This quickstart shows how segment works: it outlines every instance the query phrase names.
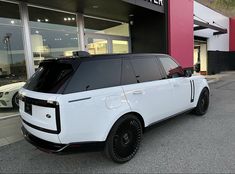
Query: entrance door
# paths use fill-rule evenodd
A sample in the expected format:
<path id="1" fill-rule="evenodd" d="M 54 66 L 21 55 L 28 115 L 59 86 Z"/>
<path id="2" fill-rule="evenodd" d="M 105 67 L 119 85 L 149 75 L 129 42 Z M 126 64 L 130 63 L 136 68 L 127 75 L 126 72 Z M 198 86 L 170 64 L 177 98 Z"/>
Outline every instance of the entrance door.
<path id="1" fill-rule="evenodd" d="M 130 53 L 130 40 L 128 37 L 116 36 L 100 34 L 88 33 L 86 33 L 85 39 L 85 43 L 86 49 L 89 53 L 93 55 L 98 54 L 115 54 Z"/>

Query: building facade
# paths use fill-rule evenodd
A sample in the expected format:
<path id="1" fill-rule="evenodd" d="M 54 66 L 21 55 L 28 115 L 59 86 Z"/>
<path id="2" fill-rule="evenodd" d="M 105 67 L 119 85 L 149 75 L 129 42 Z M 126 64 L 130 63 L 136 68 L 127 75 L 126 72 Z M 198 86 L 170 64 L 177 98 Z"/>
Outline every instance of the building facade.
<path id="1" fill-rule="evenodd" d="M 0 92 L 2 87 L 11 89 L 13 84 L 20 82 L 25 82 L 35 71 L 41 61 L 45 60 L 72 55 L 73 51 L 80 50 L 87 51 L 91 54 L 126 53 L 162 53 L 169 54 L 173 57 L 185 68 L 192 69 L 195 63 L 200 62 L 201 66 L 200 72 L 206 75 L 209 71 L 208 57 L 217 55 L 226 54 L 235 51 L 235 19 L 230 19 L 192 0 L 95 0 L 68 0 L 64 1 L 52 0 L 29 0 L 25 1 L 5 0 L 0 0 Z M 0 98 L 0 105 L 6 104 Z M 7 102 L 12 103 L 13 98 L 9 98 Z M 11 86 L 4 87 L 9 84 Z"/>

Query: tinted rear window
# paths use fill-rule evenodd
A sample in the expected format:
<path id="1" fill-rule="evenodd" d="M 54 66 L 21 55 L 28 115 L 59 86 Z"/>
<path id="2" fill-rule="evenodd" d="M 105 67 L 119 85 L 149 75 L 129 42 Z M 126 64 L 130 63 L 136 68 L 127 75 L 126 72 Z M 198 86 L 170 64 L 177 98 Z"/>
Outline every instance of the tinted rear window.
<path id="1" fill-rule="evenodd" d="M 137 80 L 135 74 L 133 70 L 133 68 L 131 64 L 129 59 L 128 58 L 124 58 L 123 60 L 122 67 L 122 85 L 126 85 L 133 84 L 137 83 Z"/>
<path id="2" fill-rule="evenodd" d="M 72 64 L 68 63 L 63 63 L 55 61 L 51 62 L 42 63 L 36 72 L 29 80 L 24 87 L 26 89 L 33 91 L 47 93 L 62 93 L 62 89 L 72 75 L 74 71 L 74 67 Z"/>
<path id="3" fill-rule="evenodd" d="M 157 63 L 156 57 L 148 56 L 135 56 L 135 58 L 130 60 L 133 67 L 134 73 L 135 71 L 136 78 L 138 83 L 159 80 L 162 78 L 159 67 Z"/>
<path id="4" fill-rule="evenodd" d="M 86 91 L 98 89 L 111 87 L 118 86 L 120 85 L 121 77 L 121 59 L 111 59 L 107 58 L 101 60 L 97 60 L 85 61 L 81 63 L 78 69 L 67 86 L 64 93 L 66 94 Z"/>

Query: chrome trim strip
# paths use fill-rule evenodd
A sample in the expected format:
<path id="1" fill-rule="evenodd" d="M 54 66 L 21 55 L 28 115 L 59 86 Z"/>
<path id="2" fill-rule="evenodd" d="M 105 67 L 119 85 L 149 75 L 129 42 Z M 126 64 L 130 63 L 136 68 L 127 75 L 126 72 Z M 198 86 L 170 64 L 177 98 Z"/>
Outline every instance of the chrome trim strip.
<path id="1" fill-rule="evenodd" d="M 69 103 L 77 102 L 91 99 L 91 97 L 87 97 L 89 98 L 85 98 L 74 100 L 69 101 Z"/>

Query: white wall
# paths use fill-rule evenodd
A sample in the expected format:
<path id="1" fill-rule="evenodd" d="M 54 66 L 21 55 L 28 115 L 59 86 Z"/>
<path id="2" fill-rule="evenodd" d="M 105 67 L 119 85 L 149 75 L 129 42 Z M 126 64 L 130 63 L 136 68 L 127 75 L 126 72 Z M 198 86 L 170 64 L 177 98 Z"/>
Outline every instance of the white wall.
<path id="1" fill-rule="evenodd" d="M 214 21 L 218 24 L 224 28 L 228 29 L 228 33 L 226 34 L 213 36 L 213 32 L 215 32 L 214 30 L 208 29 L 196 31 L 194 33 L 195 36 L 199 36 L 208 38 L 208 46 L 207 46 L 209 51 L 217 51 L 215 50 L 222 51 L 229 51 L 229 22 L 229 18 L 199 3 L 195 1 L 194 2 L 194 14 L 199 17 L 208 22 L 212 25 L 217 25 L 212 23 Z M 194 17 L 194 19 L 201 21 L 198 18 Z"/>
<path id="2" fill-rule="evenodd" d="M 201 50 L 200 55 L 200 56 L 201 62 L 200 60 L 201 66 L 201 71 L 207 71 L 207 45 L 205 44 L 200 44 L 200 50 L 201 48 L 200 52 Z"/>
<path id="3" fill-rule="evenodd" d="M 200 71 L 207 71 L 207 45 L 203 43 L 199 43 L 201 44 L 197 44 L 197 46 L 200 46 L 200 62 L 201 66 L 200 67 Z M 194 64 L 198 63 L 198 49 L 194 49 Z"/>

